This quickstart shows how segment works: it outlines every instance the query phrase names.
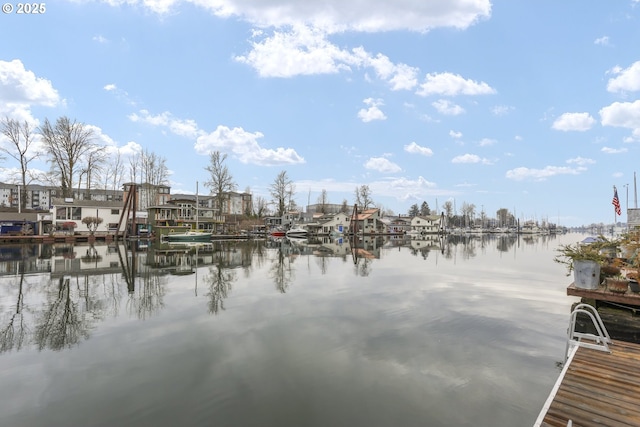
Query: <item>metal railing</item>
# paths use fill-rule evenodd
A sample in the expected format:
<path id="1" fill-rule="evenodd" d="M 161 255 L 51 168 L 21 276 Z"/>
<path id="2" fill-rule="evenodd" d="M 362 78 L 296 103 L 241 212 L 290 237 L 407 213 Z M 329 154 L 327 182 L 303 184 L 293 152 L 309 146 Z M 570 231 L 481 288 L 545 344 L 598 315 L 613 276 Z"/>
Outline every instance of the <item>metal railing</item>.
<path id="1" fill-rule="evenodd" d="M 576 346 L 594 349 L 607 352 L 610 352 L 609 346 L 611 339 L 607 330 L 596 308 L 588 304 L 581 303 L 576 305 L 571 314 L 570 321 L 565 359 L 567 358 L 572 347 Z M 595 329 L 596 333 L 580 332 L 576 331 L 576 322 L 578 314 L 584 314 L 590 319 Z"/>

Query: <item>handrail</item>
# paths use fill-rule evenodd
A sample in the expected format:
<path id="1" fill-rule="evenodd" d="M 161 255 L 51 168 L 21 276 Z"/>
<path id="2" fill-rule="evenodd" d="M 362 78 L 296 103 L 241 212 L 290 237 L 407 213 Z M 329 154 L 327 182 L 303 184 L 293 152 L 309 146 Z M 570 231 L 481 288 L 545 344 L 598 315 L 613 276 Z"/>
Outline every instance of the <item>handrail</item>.
<path id="1" fill-rule="evenodd" d="M 582 303 L 576 305 L 571 314 L 570 321 L 570 326 L 568 332 L 568 336 L 566 354 L 567 358 L 571 347 L 577 346 L 594 349 L 601 351 L 610 352 L 609 346 L 611 339 L 607 330 L 596 308 L 588 304 Z M 579 313 L 586 314 L 592 322 L 596 330 L 596 334 L 578 332 L 575 330 L 576 326 L 576 320 Z M 586 339 L 590 341 L 582 341 Z"/>

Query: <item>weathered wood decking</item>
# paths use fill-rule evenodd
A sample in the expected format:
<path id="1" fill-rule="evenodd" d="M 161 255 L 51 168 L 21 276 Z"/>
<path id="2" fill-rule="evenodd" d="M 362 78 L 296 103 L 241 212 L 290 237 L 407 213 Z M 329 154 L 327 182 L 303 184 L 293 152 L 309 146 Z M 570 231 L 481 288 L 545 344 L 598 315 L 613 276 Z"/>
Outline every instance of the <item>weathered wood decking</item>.
<path id="1" fill-rule="evenodd" d="M 640 345 L 614 340 L 610 347 L 611 353 L 580 347 L 574 347 L 559 378 L 541 412 L 534 426 L 566 427 L 570 419 L 574 427 L 605 426 L 609 427 L 640 426 Z"/>
<path id="2" fill-rule="evenodd" d="M 624 293 L 618 293 L 607 290 L 605 286 L 601 286 L 596 289 L 586 289 L 578 288 L 572 283 L 567 289 L 567 296 L 575 296 L 602 301 L 614 302 L 615 303 L 640 306 L 640 293 L 631 292 L 629 289 Z"/>

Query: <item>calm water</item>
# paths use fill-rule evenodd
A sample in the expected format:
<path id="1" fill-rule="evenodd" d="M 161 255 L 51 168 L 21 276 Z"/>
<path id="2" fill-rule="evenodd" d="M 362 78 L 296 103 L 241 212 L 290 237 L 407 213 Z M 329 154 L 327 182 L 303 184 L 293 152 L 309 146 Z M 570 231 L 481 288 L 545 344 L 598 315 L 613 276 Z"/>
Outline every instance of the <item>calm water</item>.
<path id="1" fill-rule="evenodd" d="M 0 426 L 394 426 L 532 426 L 560 371 L 572 297 L 567 297 L 565 269 L 552 261 L 557 244 L 580 241 L 584 236 L 572 234 L 557 237 L 460 239 L 448 241 L 367 240 L 354 251 L 348 242 L 300 243 L 259 241 L 221 242 L 203 248 L 148 247 L 129 251 L 123 246 L 33 246 L 0 248 Z"/>

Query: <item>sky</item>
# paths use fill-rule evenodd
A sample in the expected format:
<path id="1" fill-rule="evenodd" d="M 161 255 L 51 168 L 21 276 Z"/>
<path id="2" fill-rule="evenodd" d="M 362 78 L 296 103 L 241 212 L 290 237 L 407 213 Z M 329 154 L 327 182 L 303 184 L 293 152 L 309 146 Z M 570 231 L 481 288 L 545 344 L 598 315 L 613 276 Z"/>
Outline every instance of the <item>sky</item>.
<path id="1" fill-rule="evenodd" d="M 212 150 L 228 155 L 225 163 L 239 189 L 270 200 L 269 187 L 283 169 L 295 184 L 297 205 L 315 204 L 324 188 L 330 203 L 355 202 L 354 188 L 368 184 L 374 203 L 397 214 L 406 214 L 411 206 L 426 201 L 433 210 L 452 200 L 458 212 L 464 203 L 476 205 L 476 213 L 494 217 L 497 209 L 506 208 L 522 220 L 547 220 L 567 226 L 626 220 L 625 208 L 634 206 L 634 173 L 640 169 L 640 0 L 551 1 L 427 0 L 329 0 L 317 2 L 294 0 L 63 0 L 41 3 L 29 13 L 18 13 L 19 3 L 6 2 L 0 20 L 0 115 L 38 125 L 65 116 L 92 127 L 96 141 L 109 153 L 126 157 L 146 149 L 166 159 L 172 193 L 208 193 L 202 184 L 209 178 L 206 170 Z M 0 163 L 0 181 L 12 182 L 18 163 L 9 158 Z M 616 218 L 611 200 L 616 185 L 624 214 Z M 49 170 L 44 160 L 31 164 L 33 170 Z"/>

